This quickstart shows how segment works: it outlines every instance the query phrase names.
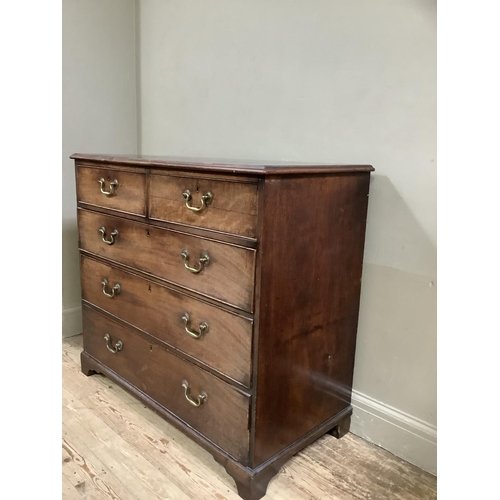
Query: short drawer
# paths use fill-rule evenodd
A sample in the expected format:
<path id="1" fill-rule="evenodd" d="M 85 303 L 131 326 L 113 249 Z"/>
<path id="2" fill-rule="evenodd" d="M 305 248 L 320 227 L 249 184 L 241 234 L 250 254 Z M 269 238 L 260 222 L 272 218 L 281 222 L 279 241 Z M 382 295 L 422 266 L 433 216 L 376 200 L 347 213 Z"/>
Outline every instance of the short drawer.
<path id="1" fill-rule="evenodd" d="M 150 183 L 149 205 L 150 217 L 154 219 L 199 227 L 254 238 L 256 234 L 257 220 L 257 183 L 243 183 L 191 177 L 179 177 L 152 173 Z"/>
<path id="2" fill-rule="evenodd" d="M 215 443 L 239 461 L 246 464 L 248 460 L 249 430 L 249 396 L 238 391 L 225 382 L 192 364 L 177 357 L 158 345 L 150 342 L 130 328 L 116 322 L 84 305 L 83 309 L 84 329 L 84 350 L 133 385 L 145 393 L 189 425 Z"/>
<path id="3" fill-rule="evenodd" d="M 82 255 L 81 260 L 82 294 L 83 299 L 196 358 L 221 373 L 249 387 L 251 367 L 252 321 L 177 292 L 131 273 L 120 270 L 110 265 Z"/>
<path id="4" fill-rule="evenodd" d="M 122 212 L 144 216 L 146 215 L 146 173 L 132 172 L 113 169 L 85 167 L 79 166 L 77 169 L 77 196 L 78 202 L 90 205 L 116 210 Z"/>
<path id="5" fill-rule="evenodd" d="M 253 297 L 255 250 L 189 235 L 121 218 L 79 209 L 78 214 L 80 245 L 82 249 L 146 272 L 205 295 L 251 312 L 253 308 Z"/>

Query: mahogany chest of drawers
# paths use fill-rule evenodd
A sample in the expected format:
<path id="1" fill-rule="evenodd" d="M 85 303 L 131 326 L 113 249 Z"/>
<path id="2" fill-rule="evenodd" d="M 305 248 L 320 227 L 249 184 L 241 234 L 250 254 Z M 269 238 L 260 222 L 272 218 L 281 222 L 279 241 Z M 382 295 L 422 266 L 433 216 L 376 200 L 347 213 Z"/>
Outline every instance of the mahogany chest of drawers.
<path id="1" fill-rule="evenodd" d="M 370 174 L 373 169 L 370 165 L 292 165 L 284 163 L 248 163 L 177 158 L 123 157 L 75 154 L 83 311 L 84 347 L 81 359 L 84 374 L 101 373 L 113 379 L 208 450 L 235 480 L 241 498 L 255 500 L 264 496 L 268 483 L 287 459 L 328 431 L 339 437 L 348 430 L 352 410 L 350 406 Z"/>

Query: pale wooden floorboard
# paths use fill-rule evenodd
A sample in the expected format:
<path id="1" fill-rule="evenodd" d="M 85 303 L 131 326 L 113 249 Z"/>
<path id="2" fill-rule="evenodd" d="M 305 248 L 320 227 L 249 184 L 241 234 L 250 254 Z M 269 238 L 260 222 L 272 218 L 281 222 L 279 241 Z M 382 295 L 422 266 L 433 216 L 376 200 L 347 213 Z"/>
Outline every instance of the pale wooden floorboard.
<path id="1" fill-rule="evenodd" d="M 80 353 L 82 349 L 82 335 L 63 339 L 63 390 L 62 394 L 63 414 L 63 431 L 62 488 L 64 500 L 190 500 L 239 500 L 234 482 L 210 454 L 110 380 L 100 375 L 86 377 L 80 370 Z M 264 500 L 436 500 L 436 478 L 380 448 L 370 444 L 349 433 L 339 440 L 327 434 L 290 460 L 270 483 Z"/>

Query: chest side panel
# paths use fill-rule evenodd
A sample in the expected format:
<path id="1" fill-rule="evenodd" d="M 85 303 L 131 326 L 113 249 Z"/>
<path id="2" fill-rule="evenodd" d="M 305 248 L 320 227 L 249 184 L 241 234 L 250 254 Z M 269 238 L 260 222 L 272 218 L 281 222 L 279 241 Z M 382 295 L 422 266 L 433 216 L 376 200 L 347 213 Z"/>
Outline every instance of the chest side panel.
<path id="1" fill-rule="evenodd" d="M 350 405 L 365 233 L 369 183 L 369 172 L 323 176 L 267 178 L 264 183 L 259 254 L 260 267 L 256 297 L 256 309 L 259 319 L 254 451 L 253 464 L 254 468 L 287 447 L 302 436 Z"/>

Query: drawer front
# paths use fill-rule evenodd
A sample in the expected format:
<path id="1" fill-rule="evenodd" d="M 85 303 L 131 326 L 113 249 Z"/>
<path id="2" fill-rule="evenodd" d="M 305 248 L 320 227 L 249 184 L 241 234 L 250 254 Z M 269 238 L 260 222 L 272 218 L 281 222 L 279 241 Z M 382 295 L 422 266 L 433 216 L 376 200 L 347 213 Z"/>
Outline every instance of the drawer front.
<path id="1" fill-rule="evenodd" d="M 81 259 L 82 291 L 83 299 L 191 355 L 218 371 L 249 387 L 250 383 L 251 361 L 252 321 L 230 313 L 154 283 L 130 273 L 117 269 L 110 265 L 102 263 L 83 255 Z M 113 289 L 118 283 L 119 293 L 114 294 Z M 102 284 L 103 279 L 107 280 L 107 286 Z"/>
<path id="2" fill-rule="evenodd" d="M 131 329 L 111 320 L 87 307 L 83 307 L 84 331 L 84 345 L 85 351 L 152 398 L 241 462 L 247 463 L 249 438 L 249 397 L 240 393 L 228 384 L 192 364 L 177 357 L 158 345 L 150 342 Z M 186 394 L 195 403 L 201 401 L 197 398 L 202 392 L 206 393 L 206 400 L 196 408 L 186 399 Z M 118 341 L 122 343 L 121 350 L 116 350 Z M 183 381 L 187 382 L 188 389 L 182 388 Z M 106 334 L 110 335 L 108 342 L 104 338 Z"/>
<path id="3" fill-rule="evenodd" d="M 146 174 L 117 170 L 113 169 L 82 167 L 77 167 L 77 197 L 79 202 L 87 204 L 143 216 L 146 216 Z M 102 191 L 110 194 L 104 194 Z"/>
<path id="4" fill-rule="evenodd" d="M 79 209 L 78 216 L 80 236 L 80 248 L 149 273 L 203 294 L 251 312 L 253 308 L 253 295 L 255 250 L 213 241 L 160 228 L 117 217 L 110 216 Z M 198 274 L 186 269 L 186 264 L 195 269 L 202 269 Z M 208 266 L 199 262 L 209 256 Z M 187 251 L 187 257 L 181 257 L 182 251 Z M 113 244 L 105 244 L 104 240 Z"/>
<path id="5" fill-rule="evenodd" d="M 257 215 L 257 185 L 190 177 L 180 177 L 152 174 L 151 178 L 149 199 L 150 211 L 150 217 L 154 219 L 189 225 L 250 237 L 256 237 Z M 200 211 L 189 209 L 186 204 Z"/>

